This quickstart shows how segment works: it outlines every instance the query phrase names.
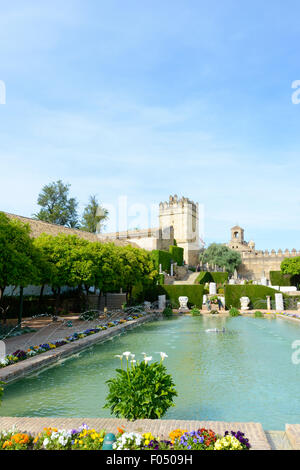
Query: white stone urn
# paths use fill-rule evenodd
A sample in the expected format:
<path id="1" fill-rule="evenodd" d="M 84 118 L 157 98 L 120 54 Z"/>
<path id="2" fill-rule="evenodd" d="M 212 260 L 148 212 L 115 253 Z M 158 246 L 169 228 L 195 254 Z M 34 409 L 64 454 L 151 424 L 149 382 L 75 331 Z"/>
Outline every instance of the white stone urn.
<path id="1" fill-rule="evenodd" d="M 245 311 L 248 310 L 249 310 L 250 299 L 247 297 L 241 297 L 240 300 L 241 306 L 241 310 Z"/>
<path id="2" fill-rule="evenodd" d="M 180 308 L 178 309 L 183 310 L 188 310 L 188 297 L 184 296 L 182 296 L 178 298 L 179 304 L 180 304 Z"/>

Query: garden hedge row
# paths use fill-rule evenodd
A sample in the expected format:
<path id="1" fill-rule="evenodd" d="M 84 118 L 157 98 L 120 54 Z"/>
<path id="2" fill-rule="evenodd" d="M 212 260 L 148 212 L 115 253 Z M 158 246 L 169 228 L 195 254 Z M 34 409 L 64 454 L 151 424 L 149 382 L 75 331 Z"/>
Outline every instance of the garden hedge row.
<path id="1" fill-rule="evenodd" d="M 166 298 L 171 301 L 173 307 L 175 308 L 179 307 L 178 297 L 183 296 L 187 296 L 189 299 L 189 305 L 191 306 L 195 305 L 199 308 L 203 307 L 202 306 L 203 300 L 203 293 L 204 285 L 157 285 L 144 290 L 143 292 L 143 296 L 135 300 L 142 301 L 148 301 L 153 302 L 158 300 L 158 295 L 166 295 Z"/>
<path id="2" fill-rule="evenodd" d="M 222 284 L 228 281 L 229 276 L 228 272 L 201 272 L 197 278 L 195 282 L 195 284 L 203 284 L 207 283 L 214 282 L 218 284 Z"/>
<path id="3" fill-rule="evenodd" d="M 225 298 L 226 308 L 229 309 L 232 307 L 239 308 L 241 307 L 240 298 L 244 296 L 249 297 L 250 301 L 250 308 L 257 309 L 267 309 L 267 301 L 266 296 L 271 296 L 271 301 L 275 301 L 275 293 L 279 292 L 269 287 L 256 285 L 225 285 Z"/>
<path id="4" fill-rule="evenodd" d="M 281 271 L 270 271 L 270 280 L 272 285 L 275 286 L 297 286 L 300 282 L 300 276 L 295 275 L 293 276 L 289 274 L 282 274 Z"/>
<path id="5" fill-rule="evenodd" d="M 151 256 L 154 263 L 155 268 L 159 271 L 159 267 L 160 263 L 162 266 L 162 270 L 168 272 L 169 274 L 170 270 L 171 262 L 172 257 L 170 252 L 165 251 L 161 250 L 154 250 L 151 252 Z"/>
<path id="6" fill-rule="evenodd" d="M 169 248 L 169 252 L 173 261 L 179 265 L 177 266 L 181 266 L 183 265 L 184 253 L 184 249 L 180 247 L 173 245 L 172 244 Z"/>

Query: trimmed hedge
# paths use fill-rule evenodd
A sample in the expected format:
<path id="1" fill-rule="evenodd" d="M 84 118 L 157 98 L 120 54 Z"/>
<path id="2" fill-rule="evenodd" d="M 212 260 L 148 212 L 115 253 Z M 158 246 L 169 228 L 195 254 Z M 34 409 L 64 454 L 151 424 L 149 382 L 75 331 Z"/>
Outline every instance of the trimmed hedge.
<path id="1" fill-rule="evenodd" d="M 179 265 L 177 266 L 181 266 L 183 265 L 184 253 L 184 249 L 180 247 L 173 245 L 172 244 L 169 248 L 169 252 L 173 261 Z"/>
<path id="2" fill-rule="evenodd" d="M 207 282 L 214 282 L 218 284 L 223 284 L 227 282 L 229 276 L 228 272 L 201 272 L 197 278 L 195 282 L 195 284 L 204 284 Z"/>
<path id="3" fill-rule="evenodd" d="M 214 282 L 218 284 L 223 284 L 227 282 L 229 277 L 229 273 L 227 272 L 212 272 L 211 274 Z"/>
<path id="4" fill-rule="evenodd" d="M 275 286 L 297 286 L 300 282 L 300 275 L 298 275 L 282 274 L 281 271 L 270 271 L 270 280 L 272 285 Z"/>
<path id="5" fill-rule="evenodd" d="M 151 252 L 151 256 L 154 263 L 155 268 L 159 271 L 159 267 L 160 263 L 162 266 L 162 270 L 168 272 L 169 274 L 170 270 L 171 262 L 171 257 L 172 259 L 170 252 L 165 251 L 161 250 L 154 250 Z"/>
<path id="6" fill-rule="evenodd" d="M 249 297 L 250 301 L 250 308 L 261 309 L 267 309 L 266 296 L 270 296 L 273 301 L 275 300 L 275 293 L 279 292 L 269 287 L 256 285 L 225 285 L 225 298 L 226 308 L 229 309 L 232 307 L 241 308 L 240 298 L 244 296 Z"/>
<path id="7" fill-rule="evenodd" d="M 200 272 L 198 277 L 196 279 L 194 283 L 195 284 L 204 284 L 208 282 L 213 282 L 213 279 L 210 272 Z"/>
<path id="8" fill-rule="evenodd" d="M 196 305 L 198 308 L 202 308 L 203 298 L 203 285 L 158 285 L 144 290 L 143 299 L 138 299 L 141 301 L 149 301 L 153 302 L 158 300 L 158 295 L 166 295 L 166 298 L 171 301 L 172 305 L 176 308 L 180 307 L 179 306 L 178 298 L 181 296 L 187 296 L 189 299 L 189 305 L 191 306 Z"/>

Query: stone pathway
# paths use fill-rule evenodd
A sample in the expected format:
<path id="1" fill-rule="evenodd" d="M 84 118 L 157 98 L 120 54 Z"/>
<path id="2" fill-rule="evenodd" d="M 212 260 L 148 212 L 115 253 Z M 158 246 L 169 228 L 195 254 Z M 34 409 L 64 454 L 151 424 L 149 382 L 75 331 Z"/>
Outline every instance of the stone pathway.
<path id="1" fill-rule="evenodd" d="M 50 418 L 0 417 L 0 430 L 6 430 L 10 429 L 15 425 L 18 430 L 24 432 L 30 432 L 35 434 L 41 431 L 46 427 L 56 427 L 60 429 L 71 429 L 76 428 L 85 422 L 90 427 L 97 430 L 104 429 L 109 432 L 117 433 L 117 428 L 123 426 L 126 431 L 145 432 L 150 432 L 154 435 L 161 438 L 168 438 L 169 433 L 173 430 L 180 428 L 185 429 L 189 431 L 196 430 L 203 427 L 212 429 L 219 434 L 223 435 L 226 430 L 240 430 L 246 434 L 252 446 L 252 450 L 271 450 L 271 446 L 260 423 L 250 423 L 207 421 L 164 420 L 138 420 L 134 422 L 130 422 L 124 419 L 102 418 Z"/>
<path id="2" fill-rule="evenodd" d="M 291 443 L 294 450 L 300 450 L 300 424 L 287 424 L 286 427 L 286 433 Z"/>
<path id="3" fill-rule="evenodd" d="M 281 431 L 265 431 L 266 436 L 270 445 L 272 450 L 293 450 L 293 448 L 290 442 L 286 433 L 287 432 Z"/>

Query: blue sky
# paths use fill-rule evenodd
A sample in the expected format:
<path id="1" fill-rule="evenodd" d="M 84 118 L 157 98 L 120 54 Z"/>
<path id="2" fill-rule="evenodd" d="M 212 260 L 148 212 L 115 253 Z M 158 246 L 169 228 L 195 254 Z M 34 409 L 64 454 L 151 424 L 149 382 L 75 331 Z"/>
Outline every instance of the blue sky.
<path id="1" fill-rule="evenodd" d="M 167 199 L 170 194 L 184 195 L 205 205 L 205 241 L 228 241 L 230 227 L 237 223 L 245 227 L 245 239 L 255 239 L 258 248 L 300 248 L 299 187 L 300 106 L 292 103 L 292 82 L 300 78 L 299 41 L 300 37 L 299 1 L 262 1 L 221 0 L 155 1 L 120 0 L 24 1 L 5 2 L 0 0 L 0 79 L 6 84 L 6 104 L 0 106 L 0 209 L 30 217 L 37 209 L 36 200 L 42 185 L 60 179 L 71 184 L 72 193 L 84 206 L 90 194 L 96 193 L 101 201 L 115 205 L 119 196 L 126 195 L 130 204 L 140 203 L 148 205 Z"/>

